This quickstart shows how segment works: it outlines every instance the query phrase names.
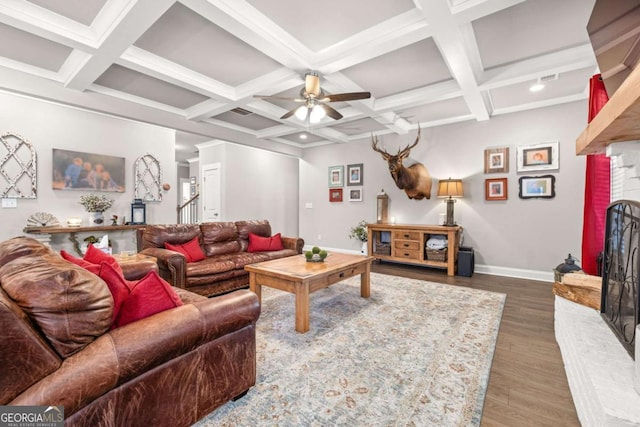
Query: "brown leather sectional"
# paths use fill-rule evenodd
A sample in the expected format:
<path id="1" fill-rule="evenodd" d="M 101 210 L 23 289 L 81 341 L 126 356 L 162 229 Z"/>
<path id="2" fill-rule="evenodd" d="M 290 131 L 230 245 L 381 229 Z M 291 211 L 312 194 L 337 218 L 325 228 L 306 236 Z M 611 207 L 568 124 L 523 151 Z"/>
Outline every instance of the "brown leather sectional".
<path id="1" fill-rule="evenodd" d="M 248 287 L 249 275 L 244 269 L 245 265 L 294 255 L 302 253 L 304 242 L 302 238 L 282 237 L 284 249 L 278 251 L 258 252 L 248 253 L 247 249 L 249 244 L 249 232 L 264 237 L 270 237 L 272 232 L 270 224 L 267 220 L 252 220 L 250 221 L 222 222 L 211 222 L 198 224 L 150 225 L 138 231 L 138 251 L 157 258 L 160 275 L 172 285 L 206 296 L 213 296 Z M 207 259 L 197 262 L 187 263 L 183 254 L 163 248 L 165 243 L 176 245 L 188 242 L 197 236 Z"/>
<path id="2" fill-rule="evenodd" d="M 246 289 L 211 299 L 180 289 L 175 290 L 185 304 L 110 331 L 113 303 L 109 288 L 99 277 L 62 259 L 58 254 L 31 238 L 19 237 L 0 243 L 0 405 L 63 405 L 66 426 L 188 426 L 231 399 L 241 396 L 256 382 L 255 326 L 261 309 L 256 295 Z"/>

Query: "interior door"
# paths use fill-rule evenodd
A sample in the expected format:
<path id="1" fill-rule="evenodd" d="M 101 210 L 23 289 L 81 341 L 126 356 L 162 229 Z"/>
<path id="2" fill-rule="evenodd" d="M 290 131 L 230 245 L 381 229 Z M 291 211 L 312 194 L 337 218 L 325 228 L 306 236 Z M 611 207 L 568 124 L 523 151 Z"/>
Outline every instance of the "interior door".
<path id="1" fill-rule="evenodd" d="M 201 196 L 203 207 L 203 222 L 221 221 L 221 193 L 220 164 L 217 164 L 207 165 L 203 166 L 202 175 L 202 189 Z"/>

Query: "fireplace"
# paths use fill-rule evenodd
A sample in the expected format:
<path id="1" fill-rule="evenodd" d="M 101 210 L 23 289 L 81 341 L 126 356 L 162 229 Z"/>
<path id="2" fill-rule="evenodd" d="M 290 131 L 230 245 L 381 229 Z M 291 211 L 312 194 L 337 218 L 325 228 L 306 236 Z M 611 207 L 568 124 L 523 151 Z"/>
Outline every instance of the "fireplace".
<path id="1" fill-rule="evenodd" d="M 639 292 L 640 268 L 640 203 L 635 201 L 623 200 L 612 204 L 607 208 L 603 266 L 602 296 L 601 305 L 601 315 L 630 355 L 635 358 L 635 349 L 636 327 L 639 322 L 639 314 L 640 296 Z"/>

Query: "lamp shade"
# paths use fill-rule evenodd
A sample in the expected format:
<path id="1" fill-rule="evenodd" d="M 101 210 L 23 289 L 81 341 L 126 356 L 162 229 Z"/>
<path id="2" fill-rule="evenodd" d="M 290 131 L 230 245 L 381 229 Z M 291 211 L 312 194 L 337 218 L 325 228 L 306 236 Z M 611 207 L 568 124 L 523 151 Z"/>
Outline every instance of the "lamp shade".
<path id="1" fill-rule="evenodd" d="M 440 197 L 464 197 L 462 179 L 453 179 L 449 178 L 449 179 L 440 180 L 438 185 L 437 196 Z"/>

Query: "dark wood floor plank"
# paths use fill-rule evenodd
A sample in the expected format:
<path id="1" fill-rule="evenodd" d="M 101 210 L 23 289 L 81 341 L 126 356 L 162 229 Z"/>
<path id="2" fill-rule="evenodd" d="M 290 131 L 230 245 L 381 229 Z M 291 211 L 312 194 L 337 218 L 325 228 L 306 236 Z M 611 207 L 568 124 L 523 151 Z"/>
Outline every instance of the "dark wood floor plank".
<path id="1" fill-rule="evenodd" d="M 561 356 L 554 334 L 554 296 L 552 292 L 552 283 L 530 280 L 478 274 L 470 278 L 457 276 L 449 278 L 444 271 L 406 265 L 386 263 L 374 263 L 372 271 L 381 273 L 507 294 L 483 412 L 481 427 L 546 426 L 580 426 L 568 385 Z"/>

